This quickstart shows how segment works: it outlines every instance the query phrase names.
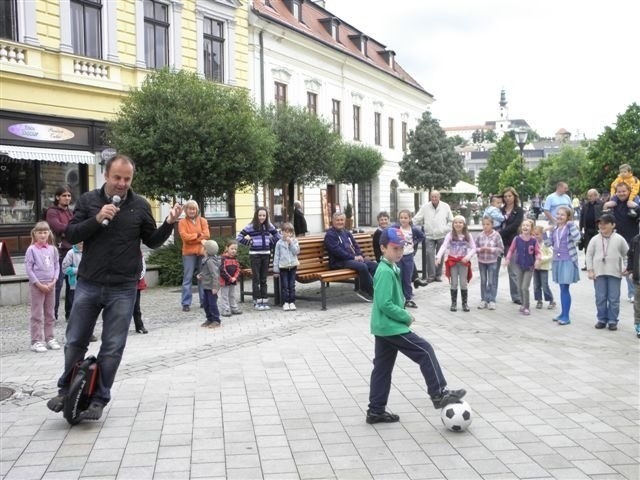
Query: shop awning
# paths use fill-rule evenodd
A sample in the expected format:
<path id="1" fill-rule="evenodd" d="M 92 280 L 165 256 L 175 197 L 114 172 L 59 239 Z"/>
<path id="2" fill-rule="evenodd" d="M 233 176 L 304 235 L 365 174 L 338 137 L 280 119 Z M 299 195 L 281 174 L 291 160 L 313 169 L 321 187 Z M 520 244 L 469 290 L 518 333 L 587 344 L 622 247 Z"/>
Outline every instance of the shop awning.
<path id="1" fill-rule="evenodd" d="M 95 164 L 96 154 L 87 151 L 60 149 L 42 148 L 4 145 L 0 145 L 0 157 L 5 156 L 15 160 L 33 160 L 49 162 Z"/>

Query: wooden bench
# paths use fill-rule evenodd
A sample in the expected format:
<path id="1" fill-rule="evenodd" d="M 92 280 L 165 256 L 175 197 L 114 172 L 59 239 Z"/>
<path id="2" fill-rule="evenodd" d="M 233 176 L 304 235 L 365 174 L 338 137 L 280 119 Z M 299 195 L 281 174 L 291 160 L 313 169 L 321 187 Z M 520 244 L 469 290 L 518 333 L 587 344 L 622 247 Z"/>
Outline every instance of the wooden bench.
<path id="1" fill-rule="evenodd" d="M 298 238 L 300 249 L 298 257 L 300 263 L 296 273 L 296 281 L 305 284 L 316 282 L 320 282 L 321 296 L 321 309 L 326 311 L 326 288 L 333 282 L 354 282 L 357 290 L 358 286 L 358 272 L 349 268 L 330 270 L 328 255 L 324 247 L 324 235 L 316 235 Z M 367 259 L 374 260 L 373 237 L 368 233 L 353 234 L 363 254 Z M 269 275 L 273 277 L 274 300 L 276 305 L 280 305 L 281 297 L 279 275 L 272 271 L 272 259 L 269 266 Z M 251 278 L 252 274 L 250 267 L 241 270 L 240 283 L 240 301 L 244 302 L 245 291 L 244 286 L 244 278 Z"/>
<path id="2" fill-rule="evenodd" d="M 359 286 L 358 281 L 358 272 L 354 270 L 346 268 L 333 270 L 329 268 L 329 258 L 324 246 L 324 236 L 312 236 L 308 237 L 299 238 L 300 252 L 298 258 L 300 263 L 297 269 L 296 280 L 301 283 L 306 284 L 320 281 L 321 297 L 321 306 L 322 310 L 326 310 L 326 290 L 330 283 L 337 282 L 353 281 L 357 290 Z M 370 260 L 374 260 L 373 239 L 372 235 L 367 233 L 354 234 L 354 237 L 365 257 Z"/>

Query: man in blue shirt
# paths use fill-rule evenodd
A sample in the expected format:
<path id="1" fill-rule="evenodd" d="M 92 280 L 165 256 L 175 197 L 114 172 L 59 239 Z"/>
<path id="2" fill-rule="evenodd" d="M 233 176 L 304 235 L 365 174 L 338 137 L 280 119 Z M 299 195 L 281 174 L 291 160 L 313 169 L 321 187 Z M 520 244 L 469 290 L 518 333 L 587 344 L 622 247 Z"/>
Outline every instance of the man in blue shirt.
<path id="1" fill-rule="evenodd" d="M 567 183 L 558 181 L 555 192 L 547 196 L 544 205 L 544 213 L 551 225 L 555 225 L 555 219 L 558 208 L 564 205 L 573 211 L 571 198 L 567 195 L 568 187 Z"/>

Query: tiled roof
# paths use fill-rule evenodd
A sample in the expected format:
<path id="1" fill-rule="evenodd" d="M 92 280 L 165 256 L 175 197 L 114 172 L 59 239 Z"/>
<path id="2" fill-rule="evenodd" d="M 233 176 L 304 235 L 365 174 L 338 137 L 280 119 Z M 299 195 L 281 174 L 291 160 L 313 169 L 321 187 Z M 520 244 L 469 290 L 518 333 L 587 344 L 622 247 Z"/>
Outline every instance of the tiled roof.
<path id="1" fill-rule="evenodd" d="M 301 2 L 301 12 L 302 22 L 295 18 L 289 9 L 285 0 L 252 0 L 252 11 L 261 18 L 277 23 L 316 40 L 331 48 L 355 58 L 390 75 L 432 97 L 433 97 L 394 60 L 391 64 L 388 60 L 389 55 L 395 56 L 395 52 L 388 50 L 385 46 L 331 13 L 316 3 L 307 0 Z M 334 39 L 326 25 L 330 23 L 332 19 L 337 21 L 339 25 L 338 41 Z M 360 45 L 361 40 L 366 41 L 366 55 L 361 52 Z"/>

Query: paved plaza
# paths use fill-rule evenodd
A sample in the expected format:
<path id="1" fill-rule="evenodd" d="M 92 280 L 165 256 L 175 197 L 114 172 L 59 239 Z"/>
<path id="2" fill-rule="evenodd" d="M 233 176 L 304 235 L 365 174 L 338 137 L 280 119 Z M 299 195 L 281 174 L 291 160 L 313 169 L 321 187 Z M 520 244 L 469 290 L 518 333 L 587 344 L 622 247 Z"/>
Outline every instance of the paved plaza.
<path id="1" fill-rule="evenodd" d="M 552 321 L 552 311 L 533 309 L 530 317 L 518 315 L 518 307 L 508 301 L 506 272 L 502 269 L 497 311 L 477 310 L 479 287 L 476 277 L 470 287 L 472 312 L 449 312 L 448 284 L 437 283 L 418 289 L 415 331 L 432 342 L 451 388 L 465 388 L 474 413 L 472 426 L 464 433 L 448 432 L 430 403 L 418 366 L 399 355 L 388 408 L 402 417 L 399 423 L 371 425 L 364 423 L 374 341 L 368 329 L 370 305 L 358 299 L 349 284 L 332 285 L 328 291 L 328 311 L 321 311 L 319 302 L 299 300 L 296 312 L 256 312 L 244 304 L 244 315 L 225 319 L 221 329 L 202 329 L 202 310 L 181 313 L 177 288 L 154 288 L 142 293 L 142 310 L 149 335 L 131 334 L 109 403 L 101 420 L 70 427 L 61 416 L 46 409 L 45 401 L 56 393 L 55 384 L 63 363 L 62 350 L 38 354 L 28 351 L 28 306 L 0 307 L 1 355 L 0 385 L 17 390 L 15 395 L 0 403 L 1 452 L 0 479 L 317 479 L 638 479 L 640 475 L 639 342 L 633 331 L 632 305 L 623 301 L 619 331 L 595 330 L 594 288 L 582 271 L 582 281 L 573 287 L 572 325 L 561 327 Z M 317 285 L 298 287 L 305 296 L 320 297 Z M 63 324 L 57 326 L 58 339 L 63 341 Z M 89 351 L 96 354 L 98 343 L 92 343 Z"/>

